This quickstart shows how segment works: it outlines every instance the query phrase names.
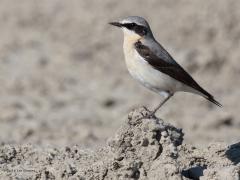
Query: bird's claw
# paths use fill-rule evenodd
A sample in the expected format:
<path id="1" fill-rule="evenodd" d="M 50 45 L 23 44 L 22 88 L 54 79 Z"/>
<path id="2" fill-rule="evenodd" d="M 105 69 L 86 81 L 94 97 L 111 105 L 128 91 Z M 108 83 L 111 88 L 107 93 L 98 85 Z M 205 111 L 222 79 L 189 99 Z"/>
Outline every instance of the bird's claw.
<path id="1" fill-rule="evenodd" d="M 146 115 L 144 115 L 136 120 L 136 122 L 139 122 L 143 119 L 150 119 L 155 117 L 155 112 L 153 111 L 154 112 L 150 112 Z"/>

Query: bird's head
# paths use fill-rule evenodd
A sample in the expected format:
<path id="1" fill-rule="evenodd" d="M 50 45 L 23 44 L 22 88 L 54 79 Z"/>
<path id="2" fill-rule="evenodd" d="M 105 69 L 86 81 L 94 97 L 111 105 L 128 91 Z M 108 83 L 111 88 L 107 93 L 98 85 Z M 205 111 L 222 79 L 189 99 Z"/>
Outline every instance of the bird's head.
<path id="1" fill-rule="evenodd" d="M 147 21 L 144 18 L 136 16 L 130 16 L 128 17 L 116 22 L 110 22 L 109 24 L 120 28 L 123 30 L 124 34 L 124 38 L 134 40 L 132 41 L 137 41 L 143 38 L 153 37 L 151 36 L 153 36 L 149 25 Z"/>

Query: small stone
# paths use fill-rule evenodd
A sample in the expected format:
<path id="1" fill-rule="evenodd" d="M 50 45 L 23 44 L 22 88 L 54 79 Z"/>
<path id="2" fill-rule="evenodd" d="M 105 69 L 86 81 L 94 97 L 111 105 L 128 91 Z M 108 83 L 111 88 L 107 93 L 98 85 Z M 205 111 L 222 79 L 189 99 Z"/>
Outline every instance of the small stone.
<path id="1" fill-rule="evenodd" d="M 120 157 L 116 157 L 115 160 L 120 161 L 121 161 L 125 158 L 122 156 L 118 156 Z"/>
<path id="2" fill-rule="evenodd" d="M 71 152 L 71 151 L 70 147 L 66 146 L 68 147 L 65 147 L 65 151 L 67 152 Z"/>
<path id="3" fill-rule="evenodd" d="M 146 138 L 144 138 L 142 144 L 142 146 L 147 147 L 149 144 L 149 140 Z"/>
<path id="4" fill-rule="evenodd" d="M 113 161 L 113 169 L 116 170 L 120 168 L 120 167 L 119 163 L 115 161 L 114 163 Z"/>
<path id="5" fill-rule="evenodd" d="M 168 135 L 167 131 L 162 131 L 161 134 L 165 139 Z"/>

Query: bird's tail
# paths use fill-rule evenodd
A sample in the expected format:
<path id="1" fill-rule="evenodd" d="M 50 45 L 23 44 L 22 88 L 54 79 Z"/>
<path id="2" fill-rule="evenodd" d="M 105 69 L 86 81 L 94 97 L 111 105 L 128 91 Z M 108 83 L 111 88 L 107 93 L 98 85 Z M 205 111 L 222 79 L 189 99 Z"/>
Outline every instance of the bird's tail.
<path id="1" fill-rule="evenodd" d="M 205 98 L 216 105 L 220 107 L 222 107 L 222 104 L 215 100 L 213 96 L 211 95 L 207 96 L 205 96 Z"/>
<path id="2" fill-rule="evenodd" d="M 198 93 L 204 97 L 206 99 L 211 102 L 220 107 L 223 107 L 221 103 L 220 103 L 216 100 L 215 100 L 213 96 L 205 90 L 199 86 L 198 85 L 198 89 L 197 93 Z"/>

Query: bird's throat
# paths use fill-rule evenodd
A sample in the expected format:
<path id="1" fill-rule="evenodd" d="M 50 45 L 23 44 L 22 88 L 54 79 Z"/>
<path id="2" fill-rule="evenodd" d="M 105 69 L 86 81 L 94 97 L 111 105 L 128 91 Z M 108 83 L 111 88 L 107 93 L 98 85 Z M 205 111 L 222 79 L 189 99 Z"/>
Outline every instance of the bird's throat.
<path id="1" fill-rule="evenodd" d="M 124 36 L 124 42 L 123 46 L 125 57 L 130 55 L 131 56 L 135 49 L 134 44 L 138 41 L 140 41 L 142 37 L 136 34 L 134 34 L 130 35 Z"/>

